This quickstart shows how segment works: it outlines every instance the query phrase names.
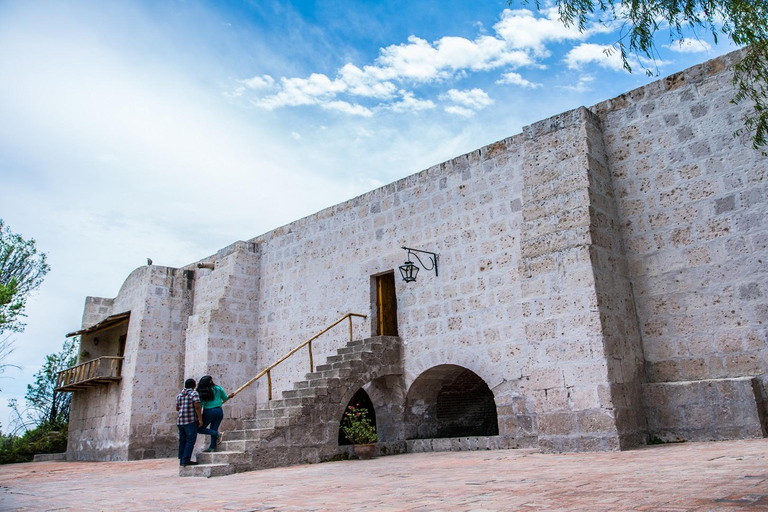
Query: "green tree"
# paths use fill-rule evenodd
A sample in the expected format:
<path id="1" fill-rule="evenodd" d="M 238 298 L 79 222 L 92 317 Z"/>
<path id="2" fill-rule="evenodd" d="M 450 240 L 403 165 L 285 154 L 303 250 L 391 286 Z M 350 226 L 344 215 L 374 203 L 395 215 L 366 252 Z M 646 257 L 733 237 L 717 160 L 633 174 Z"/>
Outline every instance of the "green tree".
<path id="1" fill-rule="evenodd" d="M 737 90 L 733 103 L 751 101 L 753 105 L 744 120 L 744 126 L 737 133 L 751 136 L 754 149 L 763 149 L 768 143 L 768 0 L 619 0 L 555 0 L 561 21 L 569 26 L 577 25 L 582 32 L 588 23 L 596 17 L 603 23 L 618 23 L 622 28 L 616 46 L 628 71 L 632 71 L 630 55 L 640 55 L 653 60 L 657 55 L 655 36 L 659 30 L 668 30 L 672 41 L 681 40 L 688 34 L 704 31 L 711 33 L 716 42 L 722 34 L 735 43 L 746 47 L 744 57 L 734 66 L 733 82 Z M 533 0 L 537 7 L 541 9 L 541 0 Z M 522 0 L 526 4 L 532 0 Z"/>
<path id="2" fill-rule="evenodd" d="M 39 426 L 47 422 L 53 425 L 68 423 L 71 393 L 57 393 L 55 390 L 57 373 L 75 365 L 77 358 L 77 349 L 80 339 L 76 337 L 65 340 L 61 350 L 57 353 L 47 355 L 45 362 L 40 370 L 34 376 L 34 384 L 28 384 L 25 398 L 27 405 L 26 417 L 34 426 Z"/>
<path id="3" fill-rule="evenodd" d="M 0 218 L 0 334 L 6 331 L 15 332 L 22 332 L 25 326 L 20 320 L 24 315 L 23 311 L 30 293 L 39 287 L 50 268 L 46 261 L 46 255 L 37 250 L 35 239 L 26 240 L 20 235 L 12 232 L 8 226 Z"/>
<path id="4" fill-rule="evenodd" d="M 31 461 L 36 453 L 57 453 L 66 451 L 69 413 L 71 397 L 71 393 L 57 393 L 55 389 L 57 372 L 76 364 L 76 350 L 79 345 L 79 338 L 65 340 L 60 352 L 48 355 L 42 367 L 35 375 L 34 384 L 28 385 L 25 396 L 26 408 L 22 410 L 16 400 L 8 400 L 14 416 L 9 426 L 9 433 L 4 435 L 0 432 L 0 464 Z"/>

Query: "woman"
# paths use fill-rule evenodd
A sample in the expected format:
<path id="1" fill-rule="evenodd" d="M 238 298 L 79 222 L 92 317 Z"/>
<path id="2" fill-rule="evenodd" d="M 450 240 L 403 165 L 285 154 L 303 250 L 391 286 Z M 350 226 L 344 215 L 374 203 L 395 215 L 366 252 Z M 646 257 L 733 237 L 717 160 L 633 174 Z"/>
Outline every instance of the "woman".
<path id="1" fill-rule="evenodd" d="M 222 404 L 228 400 L 228 396 L 222 387 L 215 384 L 211 376 L 207 375 L 201 378 L 196 389 L 201 399 L 203 423 L 198 429 L 198 433 L 211 436 L 210 446 L 207 452 L 215 451 L 217 443 L 221 441 L 222 435 L 218 430 L 223 418 Z"/>

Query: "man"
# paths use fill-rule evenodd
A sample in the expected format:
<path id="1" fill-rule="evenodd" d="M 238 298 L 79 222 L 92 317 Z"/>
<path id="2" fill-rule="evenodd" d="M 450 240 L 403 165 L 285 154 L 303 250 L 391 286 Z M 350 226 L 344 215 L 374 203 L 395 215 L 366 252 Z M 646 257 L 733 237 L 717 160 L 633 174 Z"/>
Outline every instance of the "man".
<path id="1" fill-rule="evenodd" d="M 196 385 L 196 381 L 190 378 L 185 381 L 185 388 L 176 396 L 176 409 L 178 413 L 177 425 L 179 433 L 179 441 L 178 456 L 181 466 L 197 465 L 199 463 L 191 461 L 191 458 L 197 435 L 197 427 L 203 425 L 202 412 L 199 395 L 195 390 Z"/>

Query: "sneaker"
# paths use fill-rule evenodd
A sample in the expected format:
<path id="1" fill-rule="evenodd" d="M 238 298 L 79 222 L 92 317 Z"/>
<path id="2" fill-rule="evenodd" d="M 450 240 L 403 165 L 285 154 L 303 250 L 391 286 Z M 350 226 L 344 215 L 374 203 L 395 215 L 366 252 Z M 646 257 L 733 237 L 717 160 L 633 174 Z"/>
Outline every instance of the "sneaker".
<path id="1" fill-rule="evenodd" d="M 223 438 L 223 433 L 221 432 L 220 431 L 217 435 L 217 444 L 222 442 Z"/>
<path id="2" fill-rule="evenodd" d="M 191 462 L 183 463 L 182 462 L 181 466 L 194 466 L 200 464 L 196 461 L 189 461 Z"/>

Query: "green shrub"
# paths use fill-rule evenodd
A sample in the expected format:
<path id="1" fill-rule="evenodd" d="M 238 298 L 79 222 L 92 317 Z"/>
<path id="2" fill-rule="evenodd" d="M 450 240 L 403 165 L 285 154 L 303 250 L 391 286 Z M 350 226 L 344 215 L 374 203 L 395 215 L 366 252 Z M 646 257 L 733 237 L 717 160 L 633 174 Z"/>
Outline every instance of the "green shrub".
<path id="1" fill-rule="evenodd" d="M 35 454 L 60 453 L 66 451 L 68 430 L 66 423 L 51 424 L 46 422 L 34 429 L 27 431 L 22 436 L 0 435 L 0 464 L 27 462 L 31 462 Z"/>

